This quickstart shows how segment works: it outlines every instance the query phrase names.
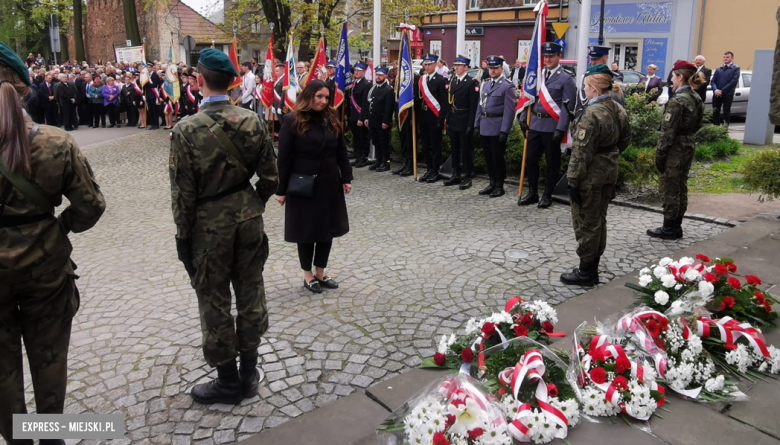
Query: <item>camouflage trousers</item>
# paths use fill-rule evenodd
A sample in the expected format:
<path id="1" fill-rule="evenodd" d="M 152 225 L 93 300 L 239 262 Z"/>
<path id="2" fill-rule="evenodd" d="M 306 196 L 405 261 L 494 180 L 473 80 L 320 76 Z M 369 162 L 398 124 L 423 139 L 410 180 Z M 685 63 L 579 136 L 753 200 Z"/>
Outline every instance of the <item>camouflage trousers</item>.
<path id="1" fill-rule="evenodd" d="M 673 220 L 684 216 L 687 210 L 688 202 L 688 188 L 687 184 L 692 163 L 694 156 L 694 148 L 692 147 L 681 152 L 672 153 L 667 157 L 665 173 L 661 174 L 659 178 L 659 185 L 660 191 L 663 197 L 663 210 L 664 218 Z"/>
<path id="2" fill-rule="evenodd" d="M 603 255 L 607 240 L 607 223 L 606 218 L 609 202 L 615 197 L 615 184 L 605 185 L 584 185 L 580 187 L 581 201 L 580 206 L 572 202 L 571 207 L 573 226 L 578 246 L 576 251 L 582 263 L 592 263 Z"/>
<path id="3" fill-rule="evenodd" d="M 54 414 L 63 413 L 67 380 L 67 361 L 72 319 L 79 307 L 79 294 L 75 284 L 75 277 L 69 264 L 63 269 L 45 274 L 33 280 L 11 284 L 0 284 L 0 432 L 8 444 L 32 443 L 28 440 L 12 440 L 12 414 L 27 413 L 24 394 L 22 340 L 28 357 L 37 413 Z"/>
<path id="4" fill-rule="evenodd" d="M 263 230 L 263 219 L 258 217 L 227 227 L 207 232 L 195 233 L 192 240 L 193 264 L 197 270 L 190 281 L 197 294 L 203 340 L 203 351 L 206 362 L 213 367 L 235 359 L 240 352 L 249 352 L 258 348 L 262 336 L 268 328 L 268 318 L 263 277 L 263 269 L 269 253 L 268 240 Z M 237 316 L 235 322 L 231 312 L 232 302 L 231 283 L 234 291 Z"/>

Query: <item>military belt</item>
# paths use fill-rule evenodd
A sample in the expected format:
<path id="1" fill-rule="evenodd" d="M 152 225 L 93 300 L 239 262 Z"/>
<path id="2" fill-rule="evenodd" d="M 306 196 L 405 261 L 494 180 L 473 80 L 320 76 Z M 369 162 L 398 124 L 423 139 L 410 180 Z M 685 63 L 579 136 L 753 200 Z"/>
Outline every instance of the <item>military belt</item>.
<path id="1" fill-rule="evenodd" d="M 483 117 L 490 118 L 503 117 L 503 113 L 484 113 L 483 111 L 482 116 Z"/>
<path id="2" fill-rule="evenodd" d="M 53 218 L 53 214 L 46 213 L 45 214 L 27 215 L 4 216 L 0 216 L 0 228 L 15 227 L 30 224 L 48 219 Z"/>
<path id="3" fill-rule="evenodd" d="M 466 109 L 452 109 L 451 111 L 455 114 L 465 114 L 469 113 L 470 110 Z"/>
<path id="4" fill-rule="evenodd" d="M 545 113 L 532 113 L 533 115 L 539 119 L 551 118 L 551 116 L 549 114 Z"/>
<path id="5" fill-rule="evenodd" d="M 614 146 L 608 146 L 604 147 L 597 147 L 596 149 L 596 153 L 598 154 L 602 154 L 614 152 L 618 152 L 619 150 Z"/>
<path id="6" fill-rule="evenodd" d="M 231 188 L 212 196 L 199 198 L 196 200 L 196 204 L 201 205 L 206 203 L 213 202 L 228 196 L 242 191 L 247 188 L 251 186 L 249 180 L 247 180 Z"/>

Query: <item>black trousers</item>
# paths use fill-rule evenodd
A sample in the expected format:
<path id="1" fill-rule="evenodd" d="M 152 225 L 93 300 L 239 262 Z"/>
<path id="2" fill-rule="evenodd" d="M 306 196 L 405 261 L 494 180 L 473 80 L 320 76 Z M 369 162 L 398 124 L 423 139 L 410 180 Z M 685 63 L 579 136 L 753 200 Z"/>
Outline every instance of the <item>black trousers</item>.
<path id="1" fill-rule="evenodd" d="M 62 126 L 66 129 L 73 129 L 78 127 L 78 124 L 76 112 L 76 105 L 69 101 L 65 101 L 67 102 L 62 103 L 60 108 L 61 108 L 62 117 L 61 122 Z"/>
<path id="2" fill-rule="evenodd" d="M 506 160 L 505 156 L 506 150 L 506 143 L 500 142 L 500 136 L 481 136 L 483 150 L 488 170 L 489 177 L 492 182 L 503 186 L 506 175 Z"/>
<path id="3" fill-rule="evenodd" d="M 403 125 L 400 133 L 401 143 L 404 160 L 410 163 L 413 161 L 413 128 L 411 120 L 412 116 L 409 115 Z"/>
<path id="4" fill-rule="evenodd" d="M 245 103 L 241 103 L 241 108 L 252 110 L 252 100 L 249 101 Z"/>
<path id="5" fill-rule="evenodd" d="M 149 99 L 147 95 L 147 126 L 151 126 L 151 127 L 155 128 L 159 127 L 159 121 L 158 108 L 159 108 L 156 104 L 156 98 Z"/>
<path id="6" fill-rule="evenodd" d="M 59 117 L 58 104 L 54 101 L 49 101 L 46 108 L 44 110 L 45 121 L 46 125 L 55 126 L 59 126 Z"/>
<path id="7" fill-rule="evenodd" d="M 92 111 L 93 123 L 93 127 L 97 127 L 101 124 L 105 127 L 106 121 L 105 108 L 102 102 L 100 103 L 91 103 Z"/>
<path id="8" fill-rule="evenodd" d="M 299 258 L 302 270 L 307 271 L 311 271 L 313 263 L 313 266 L 325 269 L 327 266 L 329 256 L 332 245 L 332 241 L 330 242 L 304 243 L 297 243 Z"/>
<path id="9" fill-rule="evenodd" d="M 107 115 L 108 113 L 109 121 L 110 125 L 118 125 L 119 123 L 118 105 L 116 104 L 109 103 L 106 107 Z"/>
<path id="10" fill-rule="evenodd" d="M 369 157 L 369 136 L 368 129 L 364 126 L 358 126 L 356 121 L 350 121 L 349 123 L 351 132 L 353 136 L 353 148 L 356 155 L 356 159 L 364 159 Z"/>
<path id="11" fill-rule="evenodd" d="M 712 122 L 715 125 L 720 125 L 723 123 L 730 124 L 730 119 L 731 109 L 734 97 L 733 93 L 732 95 L 724 95 L 720 97 L 713 95 L 712 104 L 713 109 Z"/>
<path id="12" fill-rule="evenodd" d="M 443 137 L 442 130 L 436 122 L 427 122 L 423 122 L 421 126 L 421 137 L 426 156 L 426 169 L 438 172 L 441 165 L 441 154 L 442 150 L 441 146 Z"/>
<path id="13" fill-rule="evenodd" d="M 390 160 L 391 150 L 391 129 L 382 129 L 381 124 L 377 124 L 378 128 L 375 125 L 369 128 L 371 139 L 375 147 L 375 157 L 378 162 L 387 162 Z"/>
<path id="14" fill-rule="evenodd" d="M 127 126 L 134 126 L 138 124 L 139 113 L 137 108 L 131 104 L 128 104 L 125 108 L 127 119 Z"/>
<path id="15" fill-rule="evenodd" d="M 468 176 L 474 170 L 474 153 L 471 138 L 466 131 L 448 131 L 448 135 L 450 139 L 452 161 L 452 165 L 455 173 L 460 174 L 462 173 Z"/>
<path id="16" fill-rule="evenodd" d="M 77 106 L 78 110 L 79 120 L 79 125 L 91 125 L 92 121 L 91 111 L 89 102 L 85 101 Z"/>
<path id="17" fill-rule="evenodd" d="M 526 174 L 528 178 L 528 183 L 530 187 L 538 187 L 540 170 L 539 163 L 544 153 L 547 165 L 547 176 L 545 192 L 549 191 L 551 193 L 554 189 L 560 177 L 561 155 L 560 146 L 552 143 L 554 132 L 541 132 L 529 130 L 527 147 L 528 151 L 526 158 Z"/>

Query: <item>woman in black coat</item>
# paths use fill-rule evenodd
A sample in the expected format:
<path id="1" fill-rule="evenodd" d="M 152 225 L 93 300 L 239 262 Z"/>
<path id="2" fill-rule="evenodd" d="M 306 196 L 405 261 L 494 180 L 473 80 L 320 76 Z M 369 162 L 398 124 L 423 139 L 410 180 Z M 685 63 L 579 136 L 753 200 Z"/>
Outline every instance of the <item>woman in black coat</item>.
<path id="1" fill-rule="evenodd" d="M 337 283 L 324 274 L 333 240 L 349 232 L 349 227 L 345 195 L 351 192 L 352 170 L 349 162 L 344 138 L 335 108 L 329 105 L 330 90 L 323 81 L 316 80 L 309 83 L 297 98 L 294 112 L 284 116 L 279 136 L 278 166 L 280 179 L 276 199 L 282 205 L 287 204 L 285 212 L 285 241 L 297 243 L 300 262 L 304 273 L 304 288 L 319 294 L 323 288 L 337 289 Z M 289 181 L 292 174 L 316 175 L 313 197 L 287 196 Z"/>

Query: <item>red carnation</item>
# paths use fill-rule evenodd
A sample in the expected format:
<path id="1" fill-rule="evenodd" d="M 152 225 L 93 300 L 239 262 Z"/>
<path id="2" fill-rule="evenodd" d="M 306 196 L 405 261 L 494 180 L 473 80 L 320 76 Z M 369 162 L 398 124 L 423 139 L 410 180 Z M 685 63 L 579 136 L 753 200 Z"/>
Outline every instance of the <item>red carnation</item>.
<path id="1" fill-rule="evenodd" d="M 550 333 L 554 331 L 554 327 L 552 323 L 548 321 L 546 321 L 542 324 L 542 328 L 548 333 Z"/>
<path id="2" fill-rule="evenodd" d="M 479 428 L 474 428 L 476 429 L 469 430 L 468 433 L 469 440 L 474 441 L 484 433 L 483 429 Z"/>
<path id="3" fill-rule="evenodd" d="M 695 258 L 698 260 L 699 260 L 706 263 L 706 262 L 710 262 L 710 258 L 707 256 L 702 254 L 698 254 Z"/>
<path id="4" fill-rule="evenodd" d="M 605 370 L 601 367 L 597 367 L 590 371 L 590 380 L 597 384 L 601 384 L 605 383 L 607 378 Z"/>
<path id="5" fill-rule="evenodd" d="M 532 326 L 533 324 L 533 319 L 531 314 L 530 313 L 526 313 L 521 319 L 521 323 L 524 325 L 528 326 Z"/>
<path id="6" fill-rule="evenodd" d="M 506 390 L 504 387 L 500 387 L 497 393 L 498 397 L 501 398 L 506 394 Z"/>
<path id="7" fill-rule="evenodd" d="M 450 445 L 450 443 L 443 432 L 438 432 L 433 435 L 433 445 Z"/>
<path id="8" fill-rule="evenodd" d="M 441 367 L 445 365 L 446 359 L 445 354 L 438 352 L 437 351 L 434 355 L 433 359 L 436 365 Z"/>
<path id="9" fill-rule="evenodd" d="M 650 319 L 645 325 L 648 331 L 653 338 L 657 338 L 660 334 L 660 327 L 658 323 L 654 319 Z"/>
<path id="10" fill-rule="evenodd" d="M 464 363 L 471 363 L 473 359 L 473 351 L 469 348 L 464 348 L 461 354 L 461 357 Z"/>
<path id="11" fill-rule="evenodd" d="M 721 264 L 715 264 L 714 269 L 715 273 L 719 275 L 727 275 L 728 273 L 728 268 L 725 266 Z"/>
<path id="12" fill-rule="evenodd" d="M 527 336 L 528 332 L 528 330 L 525 326 L 521 325 L 518 325 L 514 327 L 514 331 L 517 337 L 523 337 Z"/>
<path id="13" fill-rule="evenodd" d="M 726 265 L 728 269 L 731 273 L 735 273 L 737 271 L 737 267 L 734 263 L 728 262 Z"/>
<path id="14" fill-rule="evenodd" d="M 622 376 L 616 376 L 614 380 L 613 381 L 613 386 L 619 390 L 623 390 L 623 391 L 627 390 L 627 386 L 628 384 L 626 378 Z"/>
<path id="15" fill-rule="evenodd" d="M 730 308 L 734 306 L 735 306 L 736 303 L 734 298 L 730 296 L 726 296 L 722 301 L 722 303 L 726 308 Z"/>
<path id="16" fill-rule="evenodd" d="M 555 384 L 551 383 L 550 383 L 548 384 L 547 385 L 547 390 L 550 397 L 557 397 L 558 395 L 558 390 Z"/>
<path id="17" fill-rule="evenodd" d="M 605 360 L 602 352 L 600 349 L 596 349 L 591 353 L 590 354 L 594 362 L 604 362 Z"/>
<path id="18" fill-rule="evenodd" d="M 495 324 L 488 322 L 483 325 L 481 330 L 484 335 L 485 339 L 489 337 L 494 333 L 496 328 Z"/>
<path id="19" fill-rule="evenodd" d="M 763 304 L 764 307 L 766 312 L 768 313 L 772 311 L 772 307 L 769 301 L 764 301 Z"/>
<path id="20" fill-rule="evenodd" d="M 716 274 L 710 273 L 708 272 L 703 275 L 703 277 L 707 282 L 712 283 L 716 282 L 718 280 L 718 276 Z"/>
<path id="21" fill-rule="evenodd" d="M 745 278 L 747 283 L 754 286 L 760 285 L 763 283 L 762 282 L 759 277 L 752 275 L 746 275 Z"/>
<path id="22" fill-rule="evenodd" d="M 759 291 L 755 291 L 755 296 L 759 304 L 763 304 L 765 300 L 765 298 L 763 294 Z"/>
<path id="23" fill-rule="evenodd" d="M 740 280 L 734 277 L 729 277 L 731 278 L 728 278 L 727 282 L 733 289 L 737 290 L 741 289 L 741 284 Z"/>
<path id="24" fill-rule="evenodd" d="M 615 372 L 619 374 L 621 374 L 631 369 L 631 363 L 626 356 L 619 356 L 616 361 L 616 365 Z"/>
<path id="25" fill-rule="evenodd" d="M 451 426 L 452 425 L 456 422 L 456 418 L 455 416 L 451 414 L 446 414 L 447 424 Z"/>

